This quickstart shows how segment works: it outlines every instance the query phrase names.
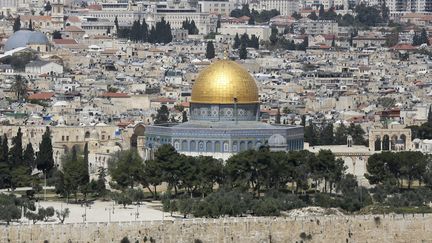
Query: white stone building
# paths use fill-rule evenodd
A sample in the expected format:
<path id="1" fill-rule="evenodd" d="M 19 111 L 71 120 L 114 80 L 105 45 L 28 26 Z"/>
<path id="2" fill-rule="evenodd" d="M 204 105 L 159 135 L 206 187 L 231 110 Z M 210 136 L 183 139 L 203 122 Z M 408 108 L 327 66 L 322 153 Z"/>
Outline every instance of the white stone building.
<path id="1" fill-rule="evenodd" d="M 33 61 L 25 66 L 25 73 L 29 75 L 30 76 L 38 76 L 43 74 L 50 75 L 59 74 L 63 74 L 63 66 L 58 64 L 54 62 L 46 61 Z"/>

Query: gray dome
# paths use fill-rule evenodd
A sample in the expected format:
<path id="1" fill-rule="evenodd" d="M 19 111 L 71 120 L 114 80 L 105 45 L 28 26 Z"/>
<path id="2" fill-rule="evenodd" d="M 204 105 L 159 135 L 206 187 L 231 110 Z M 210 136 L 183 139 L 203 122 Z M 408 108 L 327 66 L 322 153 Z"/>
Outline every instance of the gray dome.
<path id="1" fill-rule="evenodd" d="M 20 47 L 25 47 L 29 44 L 38 44 L 45 45 L 49 44 L 49 41 L 47 37 L 42 33 L 37 31 L 21 30 L 16 32 L 8 38 L 5 44 L 4 49 L 5 51 L 9 51 Z"/>
<path id="2" fill-rule="evenodd" d="M 285 147 L 287 145 L 286 138 L 283 136 L 279 134 L 274 134 L 268 139 L 268 143 L 270 147 Z"/>

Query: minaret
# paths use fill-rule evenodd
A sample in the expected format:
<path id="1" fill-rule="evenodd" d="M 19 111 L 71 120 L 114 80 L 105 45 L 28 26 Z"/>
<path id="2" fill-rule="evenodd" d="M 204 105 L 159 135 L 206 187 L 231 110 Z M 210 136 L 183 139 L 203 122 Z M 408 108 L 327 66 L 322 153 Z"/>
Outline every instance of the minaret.
<path id="1" fill-rule="evenodd" d="M 51 13 L 52 23 L 55 29 L 56 28 L 58 30 L 62 30 L 64 26 L 64 0 L 52 0 L 51 4 L 52 8 Z"/>

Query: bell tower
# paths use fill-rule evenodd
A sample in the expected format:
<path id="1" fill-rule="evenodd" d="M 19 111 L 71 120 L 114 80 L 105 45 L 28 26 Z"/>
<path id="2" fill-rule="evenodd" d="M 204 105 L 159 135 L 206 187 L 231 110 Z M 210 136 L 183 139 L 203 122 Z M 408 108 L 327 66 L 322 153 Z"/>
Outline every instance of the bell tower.
<path id="1" fill-rule="evenodd" d="M 64 0 L 52 0 L 51 5 L 52 6 L 51 15 L 53 27 L 58 28 L 60 29 L 58 30 L 62 30 L 64 26 Z"/>

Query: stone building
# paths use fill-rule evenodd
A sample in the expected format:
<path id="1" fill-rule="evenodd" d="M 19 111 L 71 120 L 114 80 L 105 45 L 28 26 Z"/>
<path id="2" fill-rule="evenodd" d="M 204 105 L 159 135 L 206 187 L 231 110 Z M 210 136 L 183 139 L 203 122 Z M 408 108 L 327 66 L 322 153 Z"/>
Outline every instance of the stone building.
<path id="1" fill-rule="evenodd" d="M 250 149 L 256 149 L 263 145 L 270 145 L 271 149 L 288 151 L 303 149 L 303 127 L 292 126 L 272 125 L 258 121 L 259 115 L 259 102 L 258 89 L 254 79 L 245 69 L 235 62 L 226 60 L 219 60 L 200 72 L 193 86 L 190 107 L 190 121 L 176 125 L 170 124 L 155 125 L 146 127 L 144 144 L 147 155 L 151 155 L 151 151 L 163 144 L 172 144 L 179 153 L 194 156 L 205 155 L 226 160 L 233 154 Z"/>

